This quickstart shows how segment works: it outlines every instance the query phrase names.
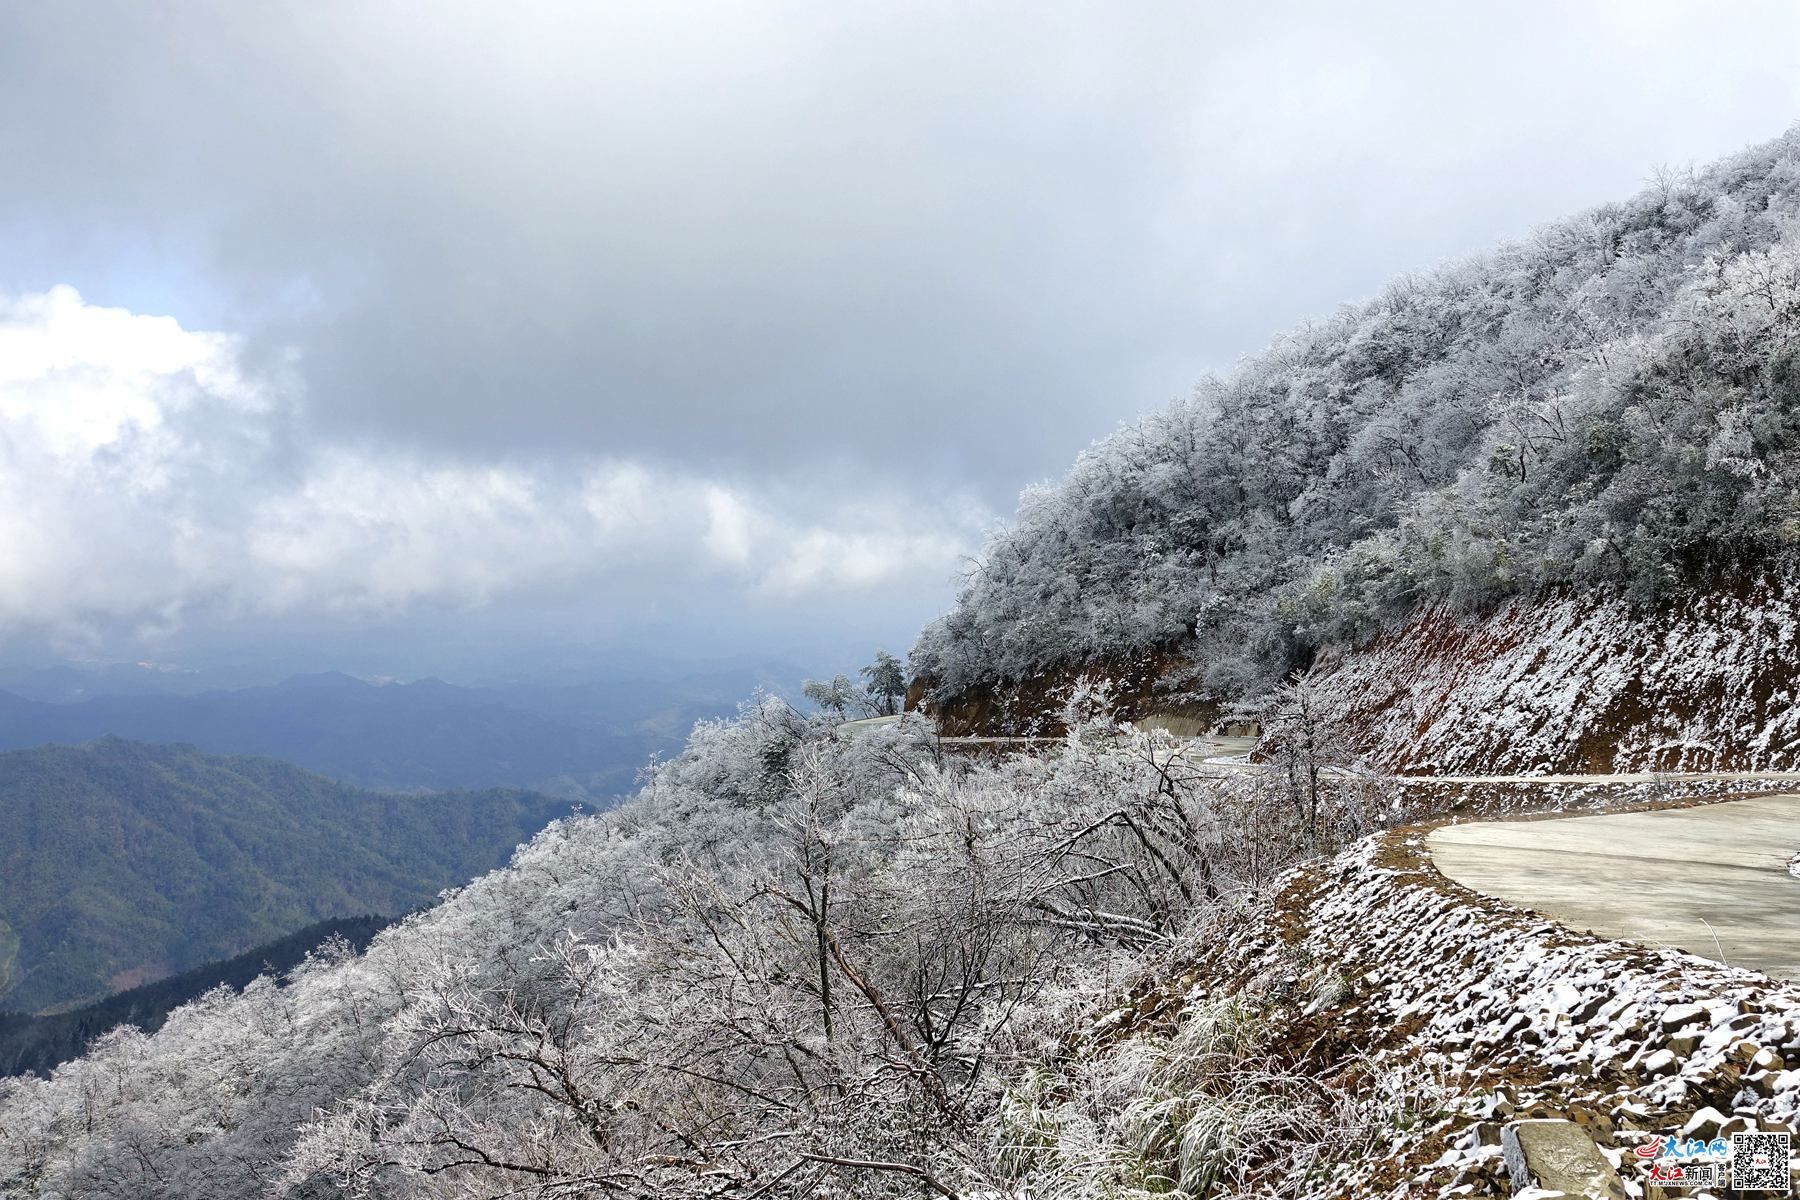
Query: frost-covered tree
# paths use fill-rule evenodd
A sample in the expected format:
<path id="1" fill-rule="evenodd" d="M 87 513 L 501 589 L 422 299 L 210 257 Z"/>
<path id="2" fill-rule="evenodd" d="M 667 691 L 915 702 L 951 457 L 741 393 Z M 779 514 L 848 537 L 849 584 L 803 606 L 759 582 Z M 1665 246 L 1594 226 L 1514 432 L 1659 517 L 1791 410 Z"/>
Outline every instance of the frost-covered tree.
<path id="1" fill-rule="evenodd" d="M 860 669 L 859 674 L 866 680 L 865 692 L 879 715 L 895 715 L 906 692 L 906 679 L 904 669 L 900 661 L 884 650 L 879 650 L 870 664 Z"/>
<path id="2" fill-rule="evenodd" d="M 802 694 L 821 711 L 842 718 L 854 715 L 862 715 L 869 702 L 846 675 L 839 674 L 829 681 L 803 680 Z"/>
<path id="3" fill-rule="evenodd" d="M 1296 671 L 1272 692 L 1262 718 L 1263 735 L 1256 748 L 1274 769 L 1276 785 L 1292 812 L 1291 828 L 1303 842 L 1307 853 L 1316 855 L 1324 845 L 1339 846 L 1370 831 L 1365 782 L 1370 773 L 1355 755 L 1349 730 L 1342 728 L 1319 689 L 1311 671 Z"/>

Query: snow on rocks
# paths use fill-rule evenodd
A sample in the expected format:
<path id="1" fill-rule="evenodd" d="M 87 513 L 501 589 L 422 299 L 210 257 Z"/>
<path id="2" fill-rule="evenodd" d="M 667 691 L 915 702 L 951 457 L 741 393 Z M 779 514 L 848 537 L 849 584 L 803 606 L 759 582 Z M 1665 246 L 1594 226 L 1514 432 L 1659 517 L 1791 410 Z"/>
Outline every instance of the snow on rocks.
<path id="1" fill-rule="evenodd" d="M 1641 947 L 1574 932 L 1447 882 L 1430 867 L 1419 830 L 1402 830 L 1374 837 L 1290 884 L 1273 916 L 1286 938 L 1270 938 L 1267 924 L 1250 925 L 1218 951 L 1220 965 L 1235 960 L 1244 980 L 1273 979 L 1297 958 L 1343 981 L 1339 1010 L 1323 1016 L 1360 1031 L 1373 1069 L 1428 1063 L 1454 1081 L 1460 1096 L 1436 1122 L 1419 1126 L 1395 1156 L 1414 1173 L 1401 1186 L 1378 1186 L 1367 1173 L 1342 1176 L 1318 1196 L 1509 1195 L 1532 1180 L 1507 1176 L 1493 1152 L 1497 1128 L 1508 1122 L 1552 1120 L 1573 1125 L 1612 1161 L 1627 1161 L 1622 1195 L 1644 1196 L 1631 1149 L 1658 1135 L 1714 1138 L 1740 1131 L 1796 1131 L 1800 1097 L 1800 988 L 1679 952 Z"/>
<path id="2" fill-rule="evenodd" d="M 1800 705 L 1795 705 L 1797 662 L 1791 650 L 1800 631 L 1800 576 L 1774 572 L 1738 581 L 1735 587 L 1683 593 L 1661 609 L 1646 610 L 1601 592 L 1519 598 L 1484 616 L 1466 615 L 1441 604 L 1362 649 L 1327 655 L 1320 683 L 1327 703 L 1355 733 L 1369 760 L 1390 769 L 1440 773 L 1552 773 L 1570 771 L 1788 770 L 1800 765 Z"/>

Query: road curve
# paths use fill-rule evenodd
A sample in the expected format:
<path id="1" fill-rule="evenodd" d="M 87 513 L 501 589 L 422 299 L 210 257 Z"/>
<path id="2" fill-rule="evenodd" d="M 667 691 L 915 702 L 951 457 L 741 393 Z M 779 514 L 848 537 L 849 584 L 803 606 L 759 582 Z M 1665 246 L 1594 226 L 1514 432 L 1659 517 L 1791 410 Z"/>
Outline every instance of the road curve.
<path id="1" fill-rule="evenodd" d="M 1447 877 L 1478 892 L 1533 909 L 1571 927 L 1654 946 L 1670 947 L 1785 979 L 1800 979 L 1800 879 L 1789 873 L 1789 864 L 1800 849 L 1800 795 L 1781 795 L 1638 813 L 1600 814 L 1540 820 L 1480 822 L 1440 827 L 1427 837 L 1435 866 Z"/>
<path id="2" fill-rule="evenodd" d="M 1443 875 L 1478 892 L 1530 908 L 1572 927 L 1659 947 L 1671 947 L 1786 979 L 1800 979 L 1800 794 L 1719 802 L 1689 808 L 1544 819 L 1482 822 L 1440 827 L 1427 838 L 1432 858 Z M 1785 785 L 1800 782 L 1800 773 L 1788 772 L 1408 776 L 1406 781 L 1451 784 L 1565 785 L 1759 781 Z M 1175 739 L 1180 755 L 1219 774 L 1267 770 L 1248 759 L 1257 739 L 1211 736 Z M 948 746 L 1022 746 L 1053 741 L 1047 738 L 967 737 L 942 739 Z M 847 722 L 839 728 L 849 737 L 893 723 L 893 717 Z"/>

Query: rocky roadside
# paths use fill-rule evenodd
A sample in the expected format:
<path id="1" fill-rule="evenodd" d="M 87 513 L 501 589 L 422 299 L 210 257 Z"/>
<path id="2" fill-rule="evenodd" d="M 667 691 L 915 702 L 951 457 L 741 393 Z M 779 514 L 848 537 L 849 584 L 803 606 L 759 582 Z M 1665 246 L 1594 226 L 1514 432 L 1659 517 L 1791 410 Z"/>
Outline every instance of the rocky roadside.
<path id="1" fill-rule="evenodd" d="M 1474 894 L 1439 875 L 1426 854 L 1424 825 L 1369 837 L 1333 861 L 1300 869 L 1263 905 L 1241 914 L 1180 973 L 1142 991 L 1125 1026 L 1108 1029 L 1107 1042 L 1177 1030 L 1187 1012 L 1229 997 L 1267 1013 L 1282 1035 L 1278 1052 L 1291 1070 L 1348 1089 L 1391 1072 L 1427 1072 L 1436 1082 L 1436 1100 L 1392 1132 L 1379 1152 L 1331 1165 L 1300 1188 L 1290 1178 L 1261 1180 L 1269 1194 L 1325 1198 L 1597 1195 L 1634 1198 L 1733 1194 L 1659 1190 L 1639 1149 L 1668 1136 L 1708 1141 L 1738 1132 L 1794 1132 L 1800 1112 L 1800 987 L 1699 958 L 1574 932 L 1524 909 Z M 1788 1164 L 1800 1192 L 1799 1159 Z"/>

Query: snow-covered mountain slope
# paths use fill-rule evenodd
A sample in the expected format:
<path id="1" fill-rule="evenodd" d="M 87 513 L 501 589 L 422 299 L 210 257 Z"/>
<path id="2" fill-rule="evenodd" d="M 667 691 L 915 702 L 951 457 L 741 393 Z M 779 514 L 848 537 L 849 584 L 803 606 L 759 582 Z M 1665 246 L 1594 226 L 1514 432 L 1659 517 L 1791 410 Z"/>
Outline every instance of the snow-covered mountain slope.
<path id="1" fill-rule="evenodd" d="M 1149 655 L 1182 660 L 1185 689 L 1229 702 L 1250 700 L 1323 650 L 1351 646 L 1403 626 L 1437 600 L 1473 609 L 1558 588 L 1658 594 L 1677 579 L 1670 566 L 1731 557 L 1795 563 L 1800 525 L 1800 129 L 1683 180 L 1543 228 L 1526 240 L 1397 281 L 1377 296 L 1307 325 L 1085 451 L 1062 480 L 1026 491 L 1016 515 L 973 560 L 954 609 L 923 632 L 911 657 L 922 690 L 939 709 L 981 710 L 1041 677 Z"/>
<path id="2" fill-rule="evenodd" d="M 1800 764 L 1800 711 L 1795 705 L 1800 670 L 1800 578 L 1791 572 L 1763 572 L 1714 589 L 1683 591 L 1654 607 L 1638 607 L 1615 593 L 1560 594 L 1513 600 L 1487 615 L 1463 615 L 1438 605 L 1361 649 L 1327 653 L 1315 668 L 1316 685 L 1357 749 L 1372 763 L 1391 770 L 1442 773 L 1793 769 Z"/>

